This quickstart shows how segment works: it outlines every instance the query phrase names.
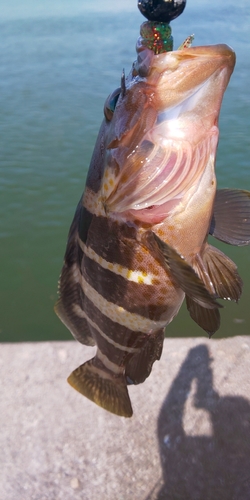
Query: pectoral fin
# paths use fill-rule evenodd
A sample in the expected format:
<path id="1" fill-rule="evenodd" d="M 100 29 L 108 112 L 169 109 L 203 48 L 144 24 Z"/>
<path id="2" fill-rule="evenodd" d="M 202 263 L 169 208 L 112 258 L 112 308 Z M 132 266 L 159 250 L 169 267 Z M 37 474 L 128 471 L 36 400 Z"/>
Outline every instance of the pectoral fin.
<path id="1" fill-rule="evenodd" d="M 158 257 L 162 264 L 171 275 L 177 286 L 179 286 L 193 301 L 206 308 L 211 309 L 222 307 L 216 300 L 215 296 L 209 293 L 204 284 L 194 270 L 176 250 L 171 247 L 151 231 L 146 231 L 142 239 L 154 254 Z"/>
<path id="2" fill-rule="evenodd" d="M 250 242 L 250 192 L 245 190 L 229 189 L 223 189 L 216 192 L 213 215 L 209 232 L 213 236 L 219 240 L 229 244 L 239 246 L 248 245 Z"/>
<path id="3" fill-rule="evenodd" d="M 186 295 L 186 302 L 187 308 L 191 317 L 201 328 L 207 332 L 210 338 L 219 328 L 220 324 L 220 313 L 218 309 L 208 309 L 203 307 Z M 195 271 L 212 295 L 215 295 L 215 288 L 205 265 L 199 253 L 193 261 L 193 267 Z"/>

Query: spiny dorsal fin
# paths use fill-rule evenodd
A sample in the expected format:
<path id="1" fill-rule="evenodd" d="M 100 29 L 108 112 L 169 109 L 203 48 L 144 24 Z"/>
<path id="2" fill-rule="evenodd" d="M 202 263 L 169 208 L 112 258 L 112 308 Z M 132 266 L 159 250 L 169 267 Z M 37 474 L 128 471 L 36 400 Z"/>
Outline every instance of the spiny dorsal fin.
<path id="1" fill-rule="evenodd" d="M 216 192 L 216 195 L 214 205 L 213 215 L 209 232 L 211 235 L 219 240 L 229 244 L 239 246 L 248 245 L 250 242 L 250 192 L 245 190 L 231 189 L 221 189 Z"/>
<path id="2" fill-rule="evenodd" d="M 76 340 L 85 345 L 90 346 L 94 346 L 95 342 L 91 334 L 87 321 L 83 318 L 82 318 L 76 313 L 72 307 L 71 303 L 64 305 L 63 301 L 60 298 L 55 305 L 54 309 L 56 314 L 65 325 L 70 331 Z M 74 295 L 76 301 L 79 300 L 78 294 L 76 289 L 72 288 L 72 295 Z M 69 292 L 70 294 L 70 287 Z"/>
<path id="3" fill-rule="evenodd" d="M 171 247 L 151 231 L 146 231 L 142 238 L 142 242 L 147 245 L 150 249 L 159 259 L 166 270 L 170 272 L 173 279 L 180 288 L 193 300 L 202 306 L 211 309 L 222 307 L 216 300 L 215 296 L 209 293 L 204 284 L 194 270 L 176 250 Z"/>
<path id="4" fill-rule="evenodd" d="M 77 308 L 80 312 L 83 309 L 82 300 L 81 288 L 79 284 L 81 277 L 80 266 L 81 268 L 81 257 L 79 252 L 78 237 L 78 230 L 80 231 L 83 241 L 86 242 L 88 231 L 92 220 L 92 216 L 82 205 L 81 200 L 77 207 L 76 211 L 69 233 L 67 246 L 62 270 L 59 282 L 59 298 L 54 308 L 57 315 L 78 341 L 86 345 L 94 346 L 95 342 L 92 336 L 86 319 L 77 313 Z"/>

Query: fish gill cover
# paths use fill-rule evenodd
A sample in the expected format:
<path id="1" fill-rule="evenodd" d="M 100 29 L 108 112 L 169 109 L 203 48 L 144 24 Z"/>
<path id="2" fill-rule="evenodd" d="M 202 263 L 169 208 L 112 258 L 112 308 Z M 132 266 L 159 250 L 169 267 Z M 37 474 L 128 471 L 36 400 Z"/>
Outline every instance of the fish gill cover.
<path id="1" fill-rule="evenodd" d="M 181 14 L 185 6 L 186 1 L 139 0 L 139 8 L 148 20 L 142 24 L 136 48 L 137 59 L 127 77 L 122 73 L 121 84 L 107 99 L 104 106 L 104 117 L 90 164 L 85 190 L 77 208 L 70 230 L 59 286 L 59 299 L 55 308 L 57 314 L 78 341 L 86 345 L 97 345 L 96 355 L 71 373 L 67 381 L 78 391 L 103 408 L 120 416 L 131 417 L 133 413 L 127 385 L 142 383 L 149 376 L 155 361 L 160 359 L 163 346 L 165 328 L 177 314 L 184 299 L 191 318 L 211 337 L 220 327 L 220 299 L 238 301 L 242 291 L 242 282 L 234 262 L 207 242 L 209 234 L 226 243 L 240 246 L 250 243 L 250 193 L 244 190 L 226 189 L 216 190 L 215 159 L 219 135 L 218 120 L 223 96 L 234 68 L 236 54 L 225 44 L 191 47 L 193 36 L 188 37 L 178 50 L 174 51 L 169 22 Z"/>

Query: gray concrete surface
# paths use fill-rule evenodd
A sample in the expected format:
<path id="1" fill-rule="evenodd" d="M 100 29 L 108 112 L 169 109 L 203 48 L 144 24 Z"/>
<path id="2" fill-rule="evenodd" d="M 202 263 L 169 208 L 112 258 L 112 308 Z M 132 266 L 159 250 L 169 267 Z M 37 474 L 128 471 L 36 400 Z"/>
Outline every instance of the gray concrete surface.
<path id="1" fill-rule="evenodd" d="M 188 499 L 197 500 L 250 500 L 250 337 L 236 337 L 228 340 L 185 339 L 166 339 L 162 359 L 155 363 L 152 374 L 144 384 L 129 388 L 135 415 L 130 419 L 121 418 L 108 413 L 81 396 L 66 383 L 66 378 L 71 370 L 93 355 L 94 350 L 73 342 L 2 344 L 0 365 L 2 386 L 0 407 L 1 417 L 0 444 L 0 500 L 162 500 Z"/>

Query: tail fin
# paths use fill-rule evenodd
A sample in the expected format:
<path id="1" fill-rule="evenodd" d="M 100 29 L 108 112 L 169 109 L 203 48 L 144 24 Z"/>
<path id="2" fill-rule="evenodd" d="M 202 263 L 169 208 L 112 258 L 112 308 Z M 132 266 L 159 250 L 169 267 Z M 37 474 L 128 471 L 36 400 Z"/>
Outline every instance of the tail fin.
<path id="1" fill-rule="evenodd" d="M 113 375 L 107 370 L 101 369 L 95 365 L 96 357 L 75 369 L 68 378 L 68 383 L 79 392 L 98 405 L 112 413 L 120 416 L 131 417 L 133 413 L 126 383 L 125 375 L 122 373 L 118 375 Z"/>

